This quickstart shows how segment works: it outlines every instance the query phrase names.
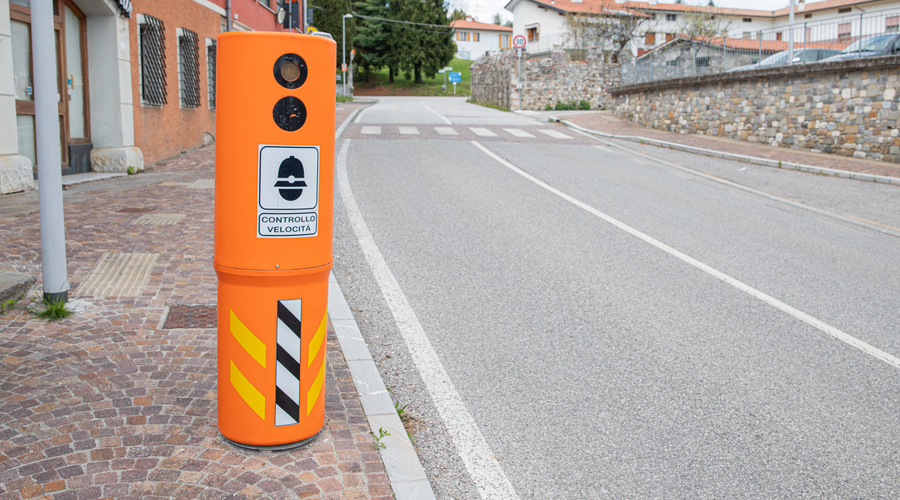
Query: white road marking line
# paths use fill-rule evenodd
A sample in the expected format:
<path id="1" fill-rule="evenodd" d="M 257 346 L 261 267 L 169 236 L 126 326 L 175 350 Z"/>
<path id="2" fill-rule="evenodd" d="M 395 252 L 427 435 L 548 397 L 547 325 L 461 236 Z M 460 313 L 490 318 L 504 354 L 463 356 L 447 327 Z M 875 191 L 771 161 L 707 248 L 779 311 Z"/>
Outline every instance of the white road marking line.
<path id="1" fill-rule="evenodd" d="M 444 116 L 424 104 L 423 100 L 422 104 L 424 108 L 439 116 L 443 121 L 449 125 L 452 125 L 452 122 Z"/>
<path id="2" fill-rule="evenodd" d="M 381 127 L 379 126 L 363 126 L 361 132 L 363 134 L 381 134 Z"/>
<path id="3" fill-rule="evenodd" d="M 399 127 L 399 133 L 403 135 L 419 135 L 419 132 L 416 127 L 401 127 L 403 126 Z"/>
<path id="4" fill-rule="evenodd" d="M 498 462 L 448 375 L 403 292 L 380 252 L 365 223 L 351 190 L 347 173 L 347 158 L 351 140 L 344 140 L 337 158 L 337 177 L 338 189 L 354 231 L 366 259 L 393 315 L 399 331 L 405 342 L 420 374 L 469 474 L 483 499 L 519 499 L 518 495 Z"/>
<path id="5" fill-rule="evenodd" d="M 839 340 L 859 349 L 872 356 L 895 367 L 900 369 L 900 359 L 854 337 L 760 291 L 701 262 L 629 226 L 530 175 L 497 155 L 478 142 L 472 141 L 474 145 L 491 157 L 509 169 L 530 181 L 578 207 L 632 235 L 664 251 L 722 281 L 802 321 Z"/>
<path id="6" fill-rule="evenodd" d="M 479 136 L 486 137 L 496 137 L 496 134 L 486 128 L 476 127 L 468 127 L 472 132 Z"/>
<path id="7" fill-rule="evenodd" d="M 441 135 L 458 135 L 458 131 L 457 133 L 453 128 L 449 127 L 434 127 L 434 130 L 440 134 Z"/>
<path id="8" fill-rule="evenodd" d="M 510 128 L 504 128 L 505 131 L 517 137 L 524 138 L 534 138 L 535 136 L 531 134 L 520 129 Z"/>
<path id="9" fill-rule="evenodd" d="M 551 137 L 559 139 L 572 139 L 572 137 L 558 131 L 550 129 L 539 129 L 538 132 L 540 132 Z"/>

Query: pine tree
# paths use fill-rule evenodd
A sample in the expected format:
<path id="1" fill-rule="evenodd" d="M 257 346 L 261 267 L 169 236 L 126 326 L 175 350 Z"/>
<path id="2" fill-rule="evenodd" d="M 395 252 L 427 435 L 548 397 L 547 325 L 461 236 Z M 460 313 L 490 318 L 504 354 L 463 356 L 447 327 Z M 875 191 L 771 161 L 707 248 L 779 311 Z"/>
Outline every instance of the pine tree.
<path id="1" fill-rule="evenodd" d="M 359 18 L 357 21 L 356 34 L 352 41 L 357 53 L 354 63 L 362 68 L 367 81 L 372 69 L 379 69 L 385 66 L 391 66 L 388 61 L 388 56 L 392 49 L 393 36 L 391 24 L 382 21 L 370 20 Z M 353 4 L 355 12 L 361 15 L 379 18 L 390 18 L 390 9 L 385 0 L 364 0 Z M 393 69 L 390 74 L 391 81 L 393 81 Z M 392 67 L 397 68 L 397 60 Z"/>
<path id="2" fill-rule="evenodd" d="M 343 59 L 341 54 L 343 29 L 344 24 L 343 19 L 344 14 L 352 13 L 351 0 L 310 0 L 309 4 L 312 6 L 321 7 L 321 9 L 314 9 L 313 20 L 312 25 L 320 31 L 330 33 L 337 43 L 336 51 L 337 49 L 336 65 L 339 69 Z M 356 24 L 355 19 L 346 19 L 346 27 L 347 31 L 346 36 L 348 54 L 345 56 L 349 59 L 349 50 L 351 49 L 355 35 Z"/>
<path id="3" fill-rule="evenodd" d="M 442 0 L 395 0 L 394 4 L 400 4 L 399 19 L 419 23 L 446 26 L 446 28 L 440 27 L 413 26 L 405 29 L 394 29 L 395 50 L 399 50 L 400 68 L 409 80 L 410 75 L 414 75 L 414 83 L 419 84 L 423 83 L 423 74 L 431 78 L 443 67 L 451 61 L 456 51 L 456 46 L 452 39 L 446 8 Z"/>

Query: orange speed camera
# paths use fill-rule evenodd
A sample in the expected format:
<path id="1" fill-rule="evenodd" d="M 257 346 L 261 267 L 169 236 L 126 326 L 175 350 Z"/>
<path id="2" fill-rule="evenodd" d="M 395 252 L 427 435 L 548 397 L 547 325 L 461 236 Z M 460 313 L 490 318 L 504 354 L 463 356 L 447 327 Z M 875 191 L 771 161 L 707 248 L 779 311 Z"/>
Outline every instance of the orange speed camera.
<path id="1" fill-rule="evenodd" d="M 326 318 L 328 278 L 332 265 L 335 93 L 335 42 L 325 37 L 296 34 L 253 32 L 231 32 L 218 35 L 217 78 L 214 264 L 218 279 L 218 417 L 220 433 L 236 444 L 254 448 L 289 448 L 312 439 L 324 425 Z"/>

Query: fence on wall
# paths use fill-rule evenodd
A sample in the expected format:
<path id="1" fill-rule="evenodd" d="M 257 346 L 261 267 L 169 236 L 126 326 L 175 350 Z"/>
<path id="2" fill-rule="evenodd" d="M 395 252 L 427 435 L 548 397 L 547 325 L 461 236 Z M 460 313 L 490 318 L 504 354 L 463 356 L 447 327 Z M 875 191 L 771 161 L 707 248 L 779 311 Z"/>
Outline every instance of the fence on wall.
<path id="1" fill-rule="evenodd" d="M 795 20 L 794 26 L 784 26 L 723 37 L 677 37 L 622 65 L 622 85 L 738 71 L 792 64 L 801 64 L 819 61 L 843 53 L 858 57 L 900 53 L 900 9 L 890 9 L 871 13 L 857 13 L 815 22 L 804 22 L 802 17 Z"/>

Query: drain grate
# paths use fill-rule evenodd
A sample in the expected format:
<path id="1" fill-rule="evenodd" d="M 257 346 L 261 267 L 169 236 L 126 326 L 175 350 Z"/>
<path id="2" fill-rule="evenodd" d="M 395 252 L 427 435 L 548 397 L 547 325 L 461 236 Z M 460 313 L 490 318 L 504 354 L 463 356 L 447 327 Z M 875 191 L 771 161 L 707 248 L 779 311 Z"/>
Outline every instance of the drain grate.
<path id="1" fill-rule="evenodd" d="M 148 208 L 127 207 L 116 211 L 117 213 L 140 214 L 145 214 L 154 211 L 156 207 Z"/>
<path id="2" fill-rule="evenodd" d="M 178 305 L 170 307 L 164 324 L 162 329 L 203 328 L 215 328 L 217 324 L 216 316 L 217 312 L 217 306 L 195 306 Z"/>

